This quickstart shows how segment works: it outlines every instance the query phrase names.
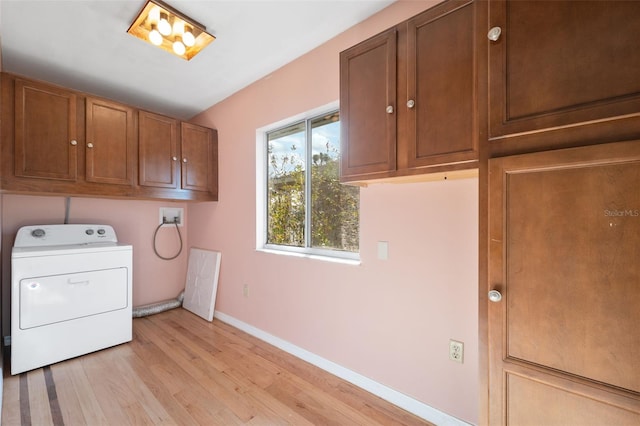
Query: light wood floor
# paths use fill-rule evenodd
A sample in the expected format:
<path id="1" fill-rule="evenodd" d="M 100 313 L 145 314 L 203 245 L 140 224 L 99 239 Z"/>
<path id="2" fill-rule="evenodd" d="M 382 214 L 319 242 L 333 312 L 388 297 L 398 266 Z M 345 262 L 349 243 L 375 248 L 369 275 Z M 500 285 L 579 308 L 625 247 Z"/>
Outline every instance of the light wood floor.
<path id="1" fill-rule="evenodd" d="M 145 424 L 210 425 L 355 425 L 427 425 L 424 421 L 348 383 L 228 325 L 216 320 L 210 323 L 182 309 L 175 309 L 164 313 L 134 320 L 134 337 L 132 342 L 15 376 L 5 375 L 2 417 L 2 425 L 141 425 Z"/>

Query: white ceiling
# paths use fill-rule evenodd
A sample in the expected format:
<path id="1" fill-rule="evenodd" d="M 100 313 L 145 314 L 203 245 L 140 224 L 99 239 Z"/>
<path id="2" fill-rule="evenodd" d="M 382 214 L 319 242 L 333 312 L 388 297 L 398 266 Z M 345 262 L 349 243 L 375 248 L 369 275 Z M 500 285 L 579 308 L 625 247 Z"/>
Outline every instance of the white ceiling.
<path id="1" fill-rule="evenodd" d="M 46 81 L 178 118 L 188 119 L 305 53 L 387 6 L 395 0 L 229 0 L 165 0 L 170 5 L 204 25 L 217 39 L 190 61 L 185 61 L 128 34 L 127 30 L 146 0 L 0 0 L 0 37 L 3 71 Z"/>

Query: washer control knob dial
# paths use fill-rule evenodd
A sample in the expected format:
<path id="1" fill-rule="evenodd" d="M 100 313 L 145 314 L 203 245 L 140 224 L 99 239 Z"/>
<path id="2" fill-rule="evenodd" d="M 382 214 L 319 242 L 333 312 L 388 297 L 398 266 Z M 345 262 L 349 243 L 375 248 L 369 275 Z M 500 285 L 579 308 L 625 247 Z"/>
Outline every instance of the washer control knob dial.
<path id="1" fill-rule="evenodd" d="M 35 238 L 41 238 L 45 236 L 45 230 L 40 228 L 39 228 L 32 230 L 31 235 Z"/>
<path id="2" fill-rule="evenodd" d="M 105 229 L 101 228 L 100 227 L 97 231 L 98 234 L 100 235 L 104 235 L 106 233 Z"/>
<path id="3" fill-rule="evenodd" d="M 88 235 L 92 235 L 94 234 L 94 230 L 90 228 L 88 229 L 86 229 L 85 233 Z"/>

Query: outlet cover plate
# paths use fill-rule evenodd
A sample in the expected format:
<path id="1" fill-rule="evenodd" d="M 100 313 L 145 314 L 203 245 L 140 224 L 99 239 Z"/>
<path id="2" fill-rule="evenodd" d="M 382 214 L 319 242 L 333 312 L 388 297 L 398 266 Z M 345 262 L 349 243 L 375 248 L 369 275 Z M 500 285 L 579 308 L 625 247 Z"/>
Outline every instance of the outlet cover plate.
<path id="1" fill-rule="evenodd" d="M 462 364 L 464 355 L 464 343 L 459 341 L 453 340 L 451 339 L 449 342 L 449 356 L 450 360 L 457 362 Z"/>

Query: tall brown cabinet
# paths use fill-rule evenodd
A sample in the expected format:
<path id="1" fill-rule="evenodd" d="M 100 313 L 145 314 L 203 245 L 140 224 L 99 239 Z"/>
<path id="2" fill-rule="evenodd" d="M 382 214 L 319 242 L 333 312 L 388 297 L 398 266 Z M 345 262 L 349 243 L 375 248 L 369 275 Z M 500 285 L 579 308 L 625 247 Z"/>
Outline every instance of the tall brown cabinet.
<path id="1" fill-rule="evenodd" d="M 479 167 L 480 256 L 479 263 L 480 423 L 495 425 L 640 425 L 640 306 L 640 128 L 640 1 L 526 1 L 491 0 L 462 2 L 445 1 L 407 21 L 341 53 L 342 182 L 365 184 L 416 173 L 424 174 L 467 167 Z"/>
<path id="2" fill-rule="evenodd" d="M 566 425 L 640 424 L 640 334 L 636 330 L 640 318 L 640 268 L 637 261 L 640 242 L 640 1 L 498 1 L 488 2 L 488 66 L 486 71 L 488 83 L 488 173 L 481 176 L 481 190 L 487 195 L 487 204 L 481 204 L 481 222 L 489 226 L 483 236 L 488 275 L 480 275 L 481 347 L 487 358 L 482 365 L 488 396 L 484 401 L 483 423 Z"/>

